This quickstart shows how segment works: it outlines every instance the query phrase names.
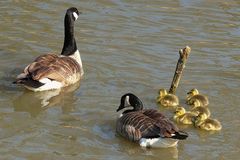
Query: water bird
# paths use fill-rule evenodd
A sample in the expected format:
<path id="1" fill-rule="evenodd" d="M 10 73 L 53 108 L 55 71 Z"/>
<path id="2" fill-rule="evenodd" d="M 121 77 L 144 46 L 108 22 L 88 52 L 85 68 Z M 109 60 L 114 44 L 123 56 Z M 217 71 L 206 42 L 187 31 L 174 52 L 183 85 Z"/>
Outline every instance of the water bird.
<path id="1" fill-rule="evenodd" d="M 196 116 L 197 115 L 188 111 L 186 111 L 186 109 L 184 107 L 178 106 L 175 111 L 175 114 L 173 118 L 177 123 L 186 124 L 193 124 L 192 119 L 192 118 Z"/>
<path id="2" fill-rule="evenodd" d="M 211 113 L 209 109 L 207 108 L 209 107 L 197 106 L 195 107 L 194 107 L 188 112 L 194 113 L 192 114 L 199 115 L 201 113 L 207 114 L 205 115 L 208 117 L 210 117 Z"/>
<path id="3" fill-rule="evenodd" d="M 207 97 L 207 96 L 200 94 L 198 90 L 195 88 L 191 89 L 187 94 L 187 99 L 186 103 L 190 105 L 192 105 L 196 107 L 197 106 L 208 106 L 209 102 L 208 98 Z"/>
<path id="4" fill-rule="evenodd" d="M 177 96 L 173 94 L 168 93 L 166 89 L 160 89 L 159 91 L 159 95 L 156 100 L 156 102 L 161 104 L 162 106 L 167 107 L 175 107 L 179 105 L 179 100 Z"/>
<path id="5" fill-rule="evenodd" d="M 222 129 L 222 125 L 221 124 L 217 119 L 213 119 L 209 118 L 208 117 L 205 113 L 202 113 L 197 116 L 192 119 L 194 120 L 192 120 L 195 127 L 198 128 L 208 131 L 218 131 Z"/>
<path id="6" fill-rule="evenodd" d="M 22 73 L 18 75 L 15 82 L 12 83 L 23 85 L 26 88 L 32 91 L 42 91 L 47 90 L 58 89 L 75 83 L 80 80 L 84 73 L 83 70 L 82 62 L 79 50 L 77 48 L 76 41 L 74 35 L 74 23 L 77 19 L 80 13 L 75 7 L 70 7 L 72 8 L 67 9 L 64 20 L 65 33 L 64 42 L 62 50 L 61 55 L 54 54 L 48 53 L 50 54 L 45 54 L 38 57 L 24 69 Z"/>
<path id="7" fill-rule="evenodd" d="M 160 147 L 165 148 L 172 147 L 176 146 L 179 140 L 183 140 L 189 137 L 187 133 L 178 129 L 176 125 L 161 113 L 159 111 L 152 109 L 143 109 L 143 104 L 138 97 L 131 93 L 127 93 L 121 97 L 120 105 L 117 110 L 117 112 L 125 108 L 131 108 L 133 109 L 128 109 L 122 112 L 117 120 L 116 127 L 116 132 L 120 135 L 129 140 L 134 142 L 138 142 L 140 146 L 145 147 Z"/>

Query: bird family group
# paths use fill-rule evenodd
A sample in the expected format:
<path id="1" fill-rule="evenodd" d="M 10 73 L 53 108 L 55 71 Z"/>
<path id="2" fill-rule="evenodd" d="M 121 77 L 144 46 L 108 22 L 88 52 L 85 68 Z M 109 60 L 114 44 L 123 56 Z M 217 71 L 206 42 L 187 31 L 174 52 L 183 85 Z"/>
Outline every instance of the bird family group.
<path id="1" fill-rule="evenodd" d="M 79 18 L 80 12 L 74 7 L 67 9 L 64 20 L 64 42 L 61 54 L 45 54 L 38 57 L 31 63 L 24 68 L 22 72 L 17 77 L 14 83 L 22 86 L 29 90 L 34 91 L 34 92 L 58 89 L 71 85 L 81 80 L 84 73 L 81 57 L 77 47 L 76 41 L 74 35 L 74 22 Z M 188 133 L 179 129 L 176 124 L 159 111 L 154 109 L 144 109 L 141 100 L 135 95 L 131 93 L 126 93 L 121 97 L 119 106 L 117 110 L 122 112 L 117 119 L 116 126 L 116 132 L 123 137 L 136 143 L 143 147 L 162 147 L 164 148 L 176 146 L 179 140 L 185 140 L 189 136 Z M 160 89 L 159 94 L 156 101 L 163 107 L 170 107 L 174 108 L 174 114 L 173 119 L 176 123 L 180 123 L 188 125 L 192 125 L 198 128 L 206 130 L 221 130 L 221 123 L 215 119 L 210 119 L 210 112 L 208 108 L 208 99 L 206 96 L 199 94 L 198 90 L 194 89 L 187 93 L 186 103 L 191 106 L 191 110 L 188 111 L 183 107 L 179 105 L 179 101 L 177 96 L 169 93 L 164 89 Z"/>

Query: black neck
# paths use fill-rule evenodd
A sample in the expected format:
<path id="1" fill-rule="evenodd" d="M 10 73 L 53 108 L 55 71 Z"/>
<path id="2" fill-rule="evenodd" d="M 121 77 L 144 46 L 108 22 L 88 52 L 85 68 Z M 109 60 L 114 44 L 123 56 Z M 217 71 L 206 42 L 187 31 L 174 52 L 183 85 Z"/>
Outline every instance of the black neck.
<path id="1" fill-rule="evenodd" d="M 64 22 L 65 32 L 64 43 L 63 47 L 62 52 L 61 54 L 67 56 L 72 55 L 77 49 L 76 40 L 75 42 L 74 33 L 74 21 L 67 13 L 65 16 Z"/>
<path id="2" fill-rule="evenodd" d="M 126 114 L 127 113 L 137 111 L 133 109 L 129 110 L 131 109 L 127 110 L 126 109 L 123 113 L 122 111 L 122 114 Z"/>

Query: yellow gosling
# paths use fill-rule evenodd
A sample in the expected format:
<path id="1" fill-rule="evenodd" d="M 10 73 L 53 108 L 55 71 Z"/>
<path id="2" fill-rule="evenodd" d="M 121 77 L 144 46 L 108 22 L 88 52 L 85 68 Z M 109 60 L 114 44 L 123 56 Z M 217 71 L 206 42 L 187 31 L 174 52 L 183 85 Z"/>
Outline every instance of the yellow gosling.
<path id="1" fill-rule="evenodd" d="M 208 131 L 218 131 L 222 129 L 222 126 L 220 122 L 216 119 L 214 119 L 208 118 L 206 114 L 202 113 L 197 116 L 193 118 L 193 123 L 196 128 L 198 128 Z"/>
<path id="2" fill-rule="evenodd" d="M 211 113 L 209 109 L 206 107 L 200 106 L 196 106 L 198 107 L 194 107 L 189 111 L 192 113 L 196 115 L 198 115 L 202 113 L 203 113 L 208 117 L 206 118 L 210 117 Z"/>
<path id="3" fill-rule="evenodd" d="M 192 119 L 197 116 L 196 115 L 196 114 L 189 112 L 186 111 L 185 108 L 184 108 L 180 106 L 176 108 L 175 114 L 173 118 L 177 123 L 186 124 L 193 124 Z"/>
<path id="4" fill-rule="evenodd" d="M 167 107 L 175 107 L 179 105 L 179 100 L 177 96 L 173 94 L 168 93 L 166 89 L 160 89 L 159 91 L 159 95 L 156 100 L 156 102 L 161 104 L 162 106 Z"/>
<path id="5" fill-rule="evenodd" d="M 195 88 L 191 90 L 187 93 L 187 99 L 186 103 L 190 105 L 192 105 L 196 107 L 197 106 L 207 106 L 209 104 L 209 100 L 208 100 L 207 96 L 200 94 L 198 90 Z"/>

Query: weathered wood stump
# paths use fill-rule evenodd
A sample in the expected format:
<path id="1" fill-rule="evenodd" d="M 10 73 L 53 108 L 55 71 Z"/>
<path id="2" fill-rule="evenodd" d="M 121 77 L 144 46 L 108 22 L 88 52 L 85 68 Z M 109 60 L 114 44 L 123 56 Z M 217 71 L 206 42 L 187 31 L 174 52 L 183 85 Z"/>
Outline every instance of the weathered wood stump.
<path id="1" fill-rule="evenodd" d="M 185 69 L 185 64 L 189 55 L 191 51 L 191 48 L 188 46 L 187 46 L 184 48 L 179 50 L 179 54 L 180 56 L 177 63 L 175 73 L 172 81 L 171 86 L 169 90 L 169 93 L 174 94 L 176 93 L 176 90 L 179 84 L 183 71 L 184 67 Z"/>

